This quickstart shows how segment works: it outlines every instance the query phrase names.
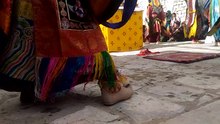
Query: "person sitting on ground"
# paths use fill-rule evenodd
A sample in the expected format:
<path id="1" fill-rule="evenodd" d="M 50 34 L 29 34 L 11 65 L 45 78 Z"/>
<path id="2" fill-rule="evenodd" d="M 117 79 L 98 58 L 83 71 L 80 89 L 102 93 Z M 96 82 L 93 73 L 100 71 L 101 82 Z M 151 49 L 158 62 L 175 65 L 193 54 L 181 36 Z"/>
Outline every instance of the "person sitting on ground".
<path id="1" fill-rule="evenodd" d="M 171 25 L 172 15 L 170 10 L 169 9 L 166 13 L 165 23 L 165 27 L 168 32 L 172 31 L 171 30 Z"/>
<path id="2" fill-rule="evenodd" d="M 180 19 L 177 17 L 176 13 L 172 13 L 172 16 L 170 24 L 172 29 L 176 22 L 177 24 L 178 22 L 181 23 Z"/>
<path id="3" fill-rule="evenodd" d="M 175 29 L 173 33 L 172 32 L 172 37 L 168 40 L 169 42 L 172 41 L 186 41 L 190 39 L 185 38 L 184 32 L 186 24 L 185 26 L 185 22 L 183 22 L 182 21 L 181 26 L 179 26 L 179 23 L 173 24 L 175 25 L 174 28 L 175 26 L 174 30 Z"/>

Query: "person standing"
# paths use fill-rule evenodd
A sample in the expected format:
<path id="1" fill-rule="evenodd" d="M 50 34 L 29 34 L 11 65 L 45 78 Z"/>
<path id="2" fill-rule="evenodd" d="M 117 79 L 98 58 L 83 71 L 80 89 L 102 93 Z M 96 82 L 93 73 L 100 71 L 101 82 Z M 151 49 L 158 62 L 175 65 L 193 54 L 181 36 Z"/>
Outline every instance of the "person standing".
<path id="1" fill-rule="evenodd" d="M 209 3 L 208 8 L 209 6 L 209 17 L 208 15 L 210 22 L 210 27 L 212 28 L 218 20 L 220 16 L 220 1 L 218 0 L 208 0 L 207 2 Z M 220 29 L 219 29 L 217 30 L 216 31 L 214 35 L 215 41 L 215 46 L 219 46 L 220 44 Z"/>
<path id="2" fill-rule="evenodd" d="M 110 55 L 107 51 L 107 47 L 102 33 L 97 22 L 96 18 L 102 16 L 102 15 L 111 2 L 111 0 L 93 0 L 89 1 L 81 0 L 67 0 L 66 2 L 63 0 L 52 1 L 38 0 L 5 0 L 7 1 L 0 0 L 0 46 L 0 88 L 9 91 L 21 92 L 20 99 L 21 103 L 33 103 L 36 99 L 42 102 L 64 95 L 72 90 L 77 85 L 83 83 L 87 84 L 88 82 L 97 80 L 101 90 L 103 101 L 105 105 L 111 105 L 123 100 L 129 99 L 133 92 L 131 86 L 127 84 L 124 77 L 118 72 Z M 71 14 L 68 10 L 72 10 L 69 7 L 76 5 L 82 5 L 80 16 L 80 18 Z"/>
<path id="3" fill-rule="evenodd" d="M 188 7 L 186 19 L 187 34 L 186 38 L 187 38 L 191 39 L 193 43 L 200 43 L 199 39 L 205 39 L 205 35 L 208 31 L 208 26 L 207 22 L 208 22 L 204 15 L 203 10 L 199 2 L 201 2 L 202 1 L 194 0 L 187 0 L 187 7 Z"/>
<path id="4" fill-rule="evenodd" d="M 151 42 L 160 43 L 161 29 L 161 25 L 165 19 L 165 14 L 163 10 L 162 6 L 159 1 L 160 0 L 149 0 L 149 3 L 147 7 L 146 19 L 145 20 L 147 21 L 146 25 L 147 23 L 145 34 L 145 41 L 149 43 Z"/>

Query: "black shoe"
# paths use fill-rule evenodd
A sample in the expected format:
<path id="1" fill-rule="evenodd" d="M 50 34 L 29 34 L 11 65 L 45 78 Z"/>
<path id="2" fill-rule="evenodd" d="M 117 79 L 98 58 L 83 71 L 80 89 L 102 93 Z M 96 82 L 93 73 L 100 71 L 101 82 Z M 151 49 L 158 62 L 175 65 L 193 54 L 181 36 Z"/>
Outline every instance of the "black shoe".
<path id="1" fill-rule="evenodd" d="M 34 87 L 34 83 L 32 82 L 28 82 L 24 87 L 23 85 L 23 89 L 21 91 L 20 98 L 20 102 L 23 104 L 31 104 L 35 102 L 36 97 L 35 96 Z"/>

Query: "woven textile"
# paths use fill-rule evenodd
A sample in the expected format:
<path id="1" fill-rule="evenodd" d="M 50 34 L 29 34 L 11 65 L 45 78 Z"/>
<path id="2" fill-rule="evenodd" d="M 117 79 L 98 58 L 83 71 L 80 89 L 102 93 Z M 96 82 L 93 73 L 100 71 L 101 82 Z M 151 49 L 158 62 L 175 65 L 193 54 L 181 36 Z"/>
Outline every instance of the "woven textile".
<path id="1" fill-rule="evenodd" d="M 220 54 L 212 53 L 199 53 L 183 52 L 171 52 L 167 53 L 163 53 L 152 55 L 150 55 L 143 58 L 156 60 L 163 61 L 167 61 L 181 63 L 190 63 L 199 61 L 204 60 L 211 59 L 215 58 L 220 57 Z"/>

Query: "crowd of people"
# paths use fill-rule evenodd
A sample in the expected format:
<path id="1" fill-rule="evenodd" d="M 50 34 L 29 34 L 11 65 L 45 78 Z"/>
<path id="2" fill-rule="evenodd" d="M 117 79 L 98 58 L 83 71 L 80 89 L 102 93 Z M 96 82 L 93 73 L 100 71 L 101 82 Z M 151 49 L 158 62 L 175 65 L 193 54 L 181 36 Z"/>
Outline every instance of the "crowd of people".
<path id="1" fill-rule="evenodd" d="M 186 19 L 181 21 L 182 20 L 178 17 L 177 13 L 173 12 L 173 13 L 169 10 L 166 12 L 164 12 L 163 7 L 160 3 L 160 1 L 158 0 L 149 0 L 149 3 L 147 7 L 146 14 L 144 35 L 144 42 L 149 43 L 158 43 L 162 42 L 179 41 L 185 41 L 190 40 L 194 43 L 200 43 L 200 39 L 205 39 L 206 34 L 208 31 L 209 27 L 209 23 L 207 18 L 205 18 L 203 10 L 202 10 L 198 7 L 198 3 L 199 4 L 197 0 L 191 0 L 187 1 Z"/>
<path id="2" fill-rule="evenodd" d="M 144 41 L 147 43 L 157 43 L 171 41 L 178 41 L 185 40 L 183 31 L 184 27 L 184 22 L 181 23 L 181 20 L 177 17 L 176 13 L 171 13 L 171 11 L 164 12 L 163 7 L 160 3 L 160 2 L 156 0 L 150 1 L 152 0 L 149 0 L 149 3 L 147 7 L 146 14 L 145 24 Z"/>

